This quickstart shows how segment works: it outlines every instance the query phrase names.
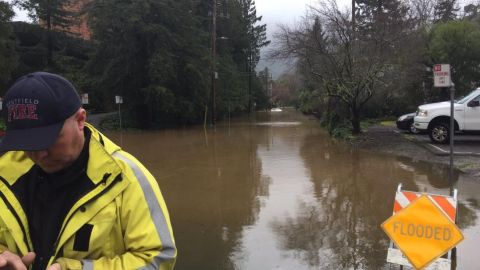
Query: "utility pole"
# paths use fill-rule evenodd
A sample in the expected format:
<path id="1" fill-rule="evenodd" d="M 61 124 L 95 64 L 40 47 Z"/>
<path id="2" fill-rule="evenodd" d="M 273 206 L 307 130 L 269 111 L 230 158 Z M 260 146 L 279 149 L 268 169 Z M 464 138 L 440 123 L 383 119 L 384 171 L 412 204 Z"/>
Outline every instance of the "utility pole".
<path id="1" fill-rule="evenodd" d="M 212 106 L 212 125 L 215 126 L 216 124 L 216 79 L 217 75 L 216 68 L 216 26 L 217 4 L 217 0 L 212 0 L 212 36 L 212 71 L 211 78 Z"/>
<path id="2" fill-rule="evenodd" d="M 267 97 L 268 93 L 268 88 L 269 74 L 268 67 L 265 67 L 265 71 L 264 69 L 265 73 L 265 94 Z"/>
<path id="3" fill-rule="evenodd" d="M 265 105 L 265 109 L 267 112 L 268 108 L 268 104 L 269 88 L 269 77 L 270 79 L 269 74 L 268 67 L 265 67 L 264 71 L 265 73 L 265 96 L 267 99 L 267 103 Z"/>
<path id="4" fill-rule="evenodd" d="M 269 108 L 271 108 L 273 92 L 273 76 L 271 72 L 270 75 L 269 83 L 268 96 L 268 100 Z"/>
<path id="5" fill-rule="evenodd" d="M 250 115 L 252 107 L 251 101 L 252 83 L 252 52 L 251 45 L 249 45 L 249 53 L 247 61 L 248 61 L 247 66 L 248 64 L 248 112 Z"/>
<path id="6" fill-rule="evenodd" d="M 249 38 L 251 38 L 251 40 L 249 40 L 249 47 L 248 66 L 248 80 L 249 78 L 248 85 L 248 108 L 249 114 L 251 113 L 252 109 L 252 74 L 254 70 L 253 69 L 254 55 L 252 43 L 254 38 L 254 27 L 252 23 L 251 28 L 251 34 Z"/>

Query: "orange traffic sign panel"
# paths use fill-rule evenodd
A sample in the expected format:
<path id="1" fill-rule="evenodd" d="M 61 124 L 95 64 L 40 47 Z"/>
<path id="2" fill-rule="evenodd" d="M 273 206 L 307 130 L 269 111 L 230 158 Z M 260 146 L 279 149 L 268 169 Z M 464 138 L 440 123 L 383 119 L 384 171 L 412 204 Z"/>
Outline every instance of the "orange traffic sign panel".
<path id="1" fill-rule="evenodd" d="M 381 225 L 383 229 L 391 239 L 405 255 L 413 266 L 417 269 L 422 269 L 457 245 L 464 237 L 459 229 L 432 201 L 428 196 L 422 195 L 408 206 L 388 219 Z"/>

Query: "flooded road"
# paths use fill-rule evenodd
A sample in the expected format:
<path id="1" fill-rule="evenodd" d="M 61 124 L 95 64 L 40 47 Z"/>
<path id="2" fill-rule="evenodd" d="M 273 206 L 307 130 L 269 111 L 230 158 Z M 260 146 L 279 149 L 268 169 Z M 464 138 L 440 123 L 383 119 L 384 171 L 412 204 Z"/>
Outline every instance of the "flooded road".
<path id="1" fill-rule="evenodd" d="M 316 121 L 291 110 L 281 112 L 257 113 L 251 120 L 241 119 L 217 125 L 216 129 L 190 128 L 149 132 L 105 133 L 141 160 L 158 180 L 169 209 L 179 252 L 176 269 L 365 269 L 391 269 L 385 262 L 389 239 L 379 226 L 392 214 L 395 191 L 399 183 L 403 183 L 404 189 L 448 195 L 448 168 L 404 158 L 352 149 L 350 145 L 330 139 Z M 480 269 L 480 258 L 477 254 L 480 232 L 478 217 L 480 213 L 480 181 L 457 174 L 459 193 L 459 225 L 466 238 L 459 246 L 457 269 Z"/>

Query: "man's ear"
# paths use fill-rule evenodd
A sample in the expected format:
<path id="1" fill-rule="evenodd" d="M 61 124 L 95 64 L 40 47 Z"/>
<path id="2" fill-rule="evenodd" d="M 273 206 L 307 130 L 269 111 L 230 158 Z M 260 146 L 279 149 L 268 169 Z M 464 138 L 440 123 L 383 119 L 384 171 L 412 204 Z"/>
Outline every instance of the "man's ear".
<path id="1" fill-rule="evenodd" d="M 75 119 L 77 123 L 79 130 L 83 131 L 84 127 L 85 127 L 86 117 L 86 110 L 82 108 L 81 108 L 77 111 Z"/>

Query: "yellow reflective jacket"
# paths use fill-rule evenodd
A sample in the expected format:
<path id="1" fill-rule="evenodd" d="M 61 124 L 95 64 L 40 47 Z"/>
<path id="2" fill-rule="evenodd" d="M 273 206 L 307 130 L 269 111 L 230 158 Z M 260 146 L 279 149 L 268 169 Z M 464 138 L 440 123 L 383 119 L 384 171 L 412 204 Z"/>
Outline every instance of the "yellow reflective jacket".
<path id="1" fill-rule="evenodd" d="M 135 158 L 122 150 L 90 125 L 86 124 L 92 133 L 89 145 L 89 158 L 87 166 L 87 176 L 96 186 L 76 202 L 65 217 L 56 243 L 54 256 L 50 258 L 49 265 L 57 262 L 61 264 L 62 270 L 73 269 L 173 269 L 177 253 L 167 208 L 156 181 L 146 168 Z M 22 151 L 11 151 L 0 157 L 0 252 L 7 249 L 22 256 L 33 249 L 30 237 L 27 218 L 24 210 L 11 189 L 16 180 L 28 172 L 34 164 Z M 75 236 L 85 225 L 89 227 L 88 251 L 78 251 L 74 249 Z"/>

